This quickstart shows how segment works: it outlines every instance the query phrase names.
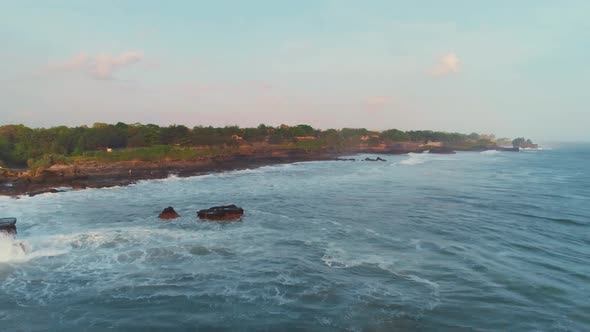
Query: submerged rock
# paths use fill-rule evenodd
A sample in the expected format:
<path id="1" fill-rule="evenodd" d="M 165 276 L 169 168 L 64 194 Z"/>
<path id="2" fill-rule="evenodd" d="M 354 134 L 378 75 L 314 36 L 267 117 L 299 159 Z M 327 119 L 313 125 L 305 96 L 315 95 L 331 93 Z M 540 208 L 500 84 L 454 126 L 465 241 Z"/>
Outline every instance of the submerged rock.
<path id="1" fill-rule="evenodd" d="M 47 189 L 35 191 L 29 192 L 26 194 L 30 197 L 31 197 L 42 194 L 47 193 L 59 193 L 60 191 L 54 188 L 50 188 L 52 189 Z"/>
<path id="2" fill-rule="evenodd" d="M 429 153 L 436 154 L 456 154 L 456 152 L 451 148 L 443 146 L 439 147 L 434 147 L 430 149 L 429 148 Z"/>
<path id="3" fill-rule="evenodd" d="M 514 152 L 519 152 L 520 150 L 520 148 L 516 147 L 499 147 L 495 150 L 501 151 Z"/>
<path id="4" fill-rule="evenodd" d="M 8 234 L 10 235 L 14 235 L 17 233 L 16 226 L 16 218 L 0 218 L 0 233 Z"/>
<path id="5" fill-rule="evenodd" d="M 367 158 L 365 158 L 364 161 L 368 161 L 375 162 L 380 161 L 385 162 L 386 160 L 379 157 L 375 158 L 377 159 Z"/>
<path id="6" fill-rule="evenodd" d="M 174 208 L 169 206 L 162 211 L 159 216 L 160 219 L 174 219 L 180 217 L 180 215 L 173 209 Z"/>
<path id="7" fill-rule="evenodd" d="M 243 209 L 237 206 L 232 204 L 232 205 L 212 207 L 212 208 L 201 210 L 197 212 L 198 218 L 206 220 L 236 220 L 241 219 L 244 213 Z"/>

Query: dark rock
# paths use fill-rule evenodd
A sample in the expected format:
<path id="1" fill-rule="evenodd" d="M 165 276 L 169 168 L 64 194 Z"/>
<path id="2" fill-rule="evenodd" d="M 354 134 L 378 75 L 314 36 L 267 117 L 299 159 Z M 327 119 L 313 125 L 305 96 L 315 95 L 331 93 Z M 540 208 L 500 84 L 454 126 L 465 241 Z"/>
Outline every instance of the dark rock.
<path id="1" fill-rule="evenodd" d="M 54 188 L 50 189 L 47 189 L 35 191 L 29 192 L 26 194 L 30 197 L 31 197 L 42 194 L 47 193 L 59 193 L 60 191 Z"/>
<path id="2" fill-rule="evenodd" d="M 159 218 L 162 219 L 174 219 L 180 217 L 180 215 L 172 208 L 174 207 L 167 207 L 160 213 Z"/>
<path id="3" fill-rule="evenodd" d="M 377 159 L 367 158 L 365 158 L 364 161 L 376 162 L 379 161 L 385 162 L 386 160 L 379 157 L 375 158 Z"/>
<path id="4" fill-rule="evenodd" d="M 11 235 L 15 235 L 17 233 L 16 226 L 16 218 L 0 218 L 0 234 L 2 233 Z"/>
<path id="5" fill-rule="evenodd" d="M 221 206 L 213 207 L 208 209 L 200 210 L 197 214 L 200 219 L 209 220 L 236 220 L 241 219 L 244 213 L 243 209 L 235 205 L 228 205 L 226 206 Z"/>
<path id="6" fill-rule="evenodd" d="M 519 152 L 520 150 L 520 148 L 516 147 L 498 147 L 497 150 L 500 151 L 515 152 Z"/>
<path id="7" fill-rule="evenodd" d="M 348 158 L 338 158 L 335 160 L 342 161 L 356 161 L 356 159 L 352 158 L 346 159 Z"/>
<path id="8" fill-rule="evenodd" d="M 453 154 L 457 153 L 451 148 L 442 146 L 440 147 L 434 147 L 429 150 L 430 153 L 437 154 Z"/>

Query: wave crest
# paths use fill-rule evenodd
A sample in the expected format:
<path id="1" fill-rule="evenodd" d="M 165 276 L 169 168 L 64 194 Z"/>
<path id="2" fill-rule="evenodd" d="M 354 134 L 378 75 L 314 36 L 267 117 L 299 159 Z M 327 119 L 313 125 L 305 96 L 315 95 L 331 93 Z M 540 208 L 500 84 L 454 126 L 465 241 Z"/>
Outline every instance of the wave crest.
<path id="1" fill-rule="evenodd" d="M 423 153 L 408 153 L 409 158 L 401 161 L 400 160 L 399 164 L 404 165 L 416 165 L 421 164 L 427 161 L 430 157 L 429 152 L 427 151 Z"/>
<path id="2" fill-rule="evenodd" d="M 27 255 L 31 248 L 29 244 L 25 242 L 16 240 L 12 235 L 0 234 L 0 263 L 15 261 L 21 261 L 27 259 Z"/>

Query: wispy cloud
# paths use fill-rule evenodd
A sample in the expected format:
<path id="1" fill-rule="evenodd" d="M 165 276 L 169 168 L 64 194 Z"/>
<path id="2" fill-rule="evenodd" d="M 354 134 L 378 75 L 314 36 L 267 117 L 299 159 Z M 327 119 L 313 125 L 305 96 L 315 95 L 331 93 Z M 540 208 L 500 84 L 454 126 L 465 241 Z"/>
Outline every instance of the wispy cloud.
<path id="1" fill-rule="evenodd" d="M 140 51 L 129 51 L 116 55 L 105 53 L 101 53 L 91 56 L 84 52 L 79 53 L 64 61 L 55 63 L 48 66 L 50 70 L 59 71 L 78 71 L 88 75 L 91 77 L 96 79 L 107 80 L 113 79 L 116 71 L 139 62 L 144 58 L 144 52 Z"/>
<path id="2" fill-rule="evenodd" d="M 142 60 L 144 56 L 144 53 L 140 51 L 128 51 L 116 56 L 107 53 L 103 53 L 96 55 L 94 63 L 91 70 L 91 74 L 95 77 L 99 79 L 111 79 L 114 71 L 121 68 L 138 62 Z"/>
<path id="3" fill-rule="evenodd" d="M 445 76 L 457 73 L 459 72 L 461 63 L 460 60 L 456 54 L 451 52 L 442 56 L 438 59 L 436 63 L 430 71 L 431 75 L 436 76 Z"/>

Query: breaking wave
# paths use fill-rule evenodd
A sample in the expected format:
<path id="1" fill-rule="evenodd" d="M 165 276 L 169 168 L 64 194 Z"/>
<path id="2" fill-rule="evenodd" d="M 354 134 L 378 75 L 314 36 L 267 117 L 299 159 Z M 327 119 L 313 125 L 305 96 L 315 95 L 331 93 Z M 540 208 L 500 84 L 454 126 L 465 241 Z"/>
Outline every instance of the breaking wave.
<path id="1" fill-rule="evenodd" d="M 31 250 L 30 246 L 27 242 L 15 240 L 12 236 L 0 233 L 0 263 L 14 262 L 21 261 L 25 261 L 29 259 L 28 254 Z"/>
<path id="2" fill-rule="evenodd" d="M 480 154 L 488 155 L 492 155 L 497 154 L 500 152 L 496 150 L 488 150 L 480 152 Z"/>
<path id="3" fill-rule="evenodd" d="M 408 153 L 409 158 L 401 161 L 400 160 L 399 164 L 404 165 L 415 165 L 422 164 L 428 160 L 429 160 L 431 156 L 427 151 L 423 153 Z"/>

